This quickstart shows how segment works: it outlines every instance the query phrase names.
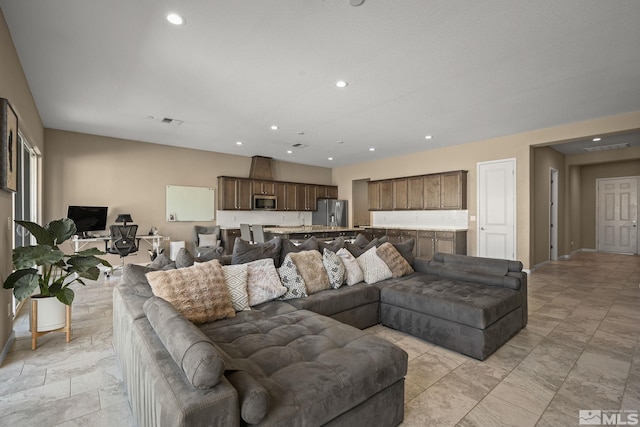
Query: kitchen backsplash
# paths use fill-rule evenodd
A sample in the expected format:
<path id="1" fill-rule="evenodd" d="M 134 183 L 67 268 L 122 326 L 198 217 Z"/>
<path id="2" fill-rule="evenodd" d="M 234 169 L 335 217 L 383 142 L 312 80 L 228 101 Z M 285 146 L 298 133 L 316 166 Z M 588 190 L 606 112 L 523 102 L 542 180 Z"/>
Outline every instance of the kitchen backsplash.
<path id="1" fill-rule="evenodd" d="M 451 229 L 468 229 L 468 210 L 422 210 L 420 211 L 376 211 L 372 213 L 372 227 L 395 227 L 418 228 Z"/>
<path id="2" fill-rule="evenodd" d="M 238 228 L 240 223 L 255 224 L 276 225 L 287 226 L 312 225 L 312 212 L 300 212 L 270 211 L 242 211 L 218 210 L 216 223 L 222 227 L 233 228 Z"/>

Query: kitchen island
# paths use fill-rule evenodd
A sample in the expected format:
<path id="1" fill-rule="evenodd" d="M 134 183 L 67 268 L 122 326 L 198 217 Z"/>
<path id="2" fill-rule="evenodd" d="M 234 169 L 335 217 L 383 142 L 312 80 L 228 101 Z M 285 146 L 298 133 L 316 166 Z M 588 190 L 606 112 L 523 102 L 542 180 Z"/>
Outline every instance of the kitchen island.
<path id="1" fill-rule="evenodd" d="M 280 237 L 289 239 L 295 241 L 302 241 L 312 237 L 312 236 L 322 240 L 334 240 L 335 238 L 342 237 L 346 239 L 354 239 L 357 234 L 363 231 L 363 229 L 358 227 L 335 227 L 319 225 L 313 225 L 310 226 L 276 227 L 270 227 L 264 229 L 266 240 L 270 239 L 274 237 Z"/>

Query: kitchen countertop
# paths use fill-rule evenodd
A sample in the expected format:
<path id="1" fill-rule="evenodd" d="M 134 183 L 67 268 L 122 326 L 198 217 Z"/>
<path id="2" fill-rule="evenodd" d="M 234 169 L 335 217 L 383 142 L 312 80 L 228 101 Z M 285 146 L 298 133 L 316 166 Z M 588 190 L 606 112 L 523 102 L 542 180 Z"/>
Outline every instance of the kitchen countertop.
<path id="1" fill-rule="evenodd" d="M 413 230 L 436 231 L 468 231 L 468 228 L 460 227 L 451 227 L 417 226 L 366 226 L 363 228 L 367 229 L 404 230 Z"/>
<path id="2" fill-rule="evenodd" d="M 334 227 L 318 225 L 312 225 L 314 226 L 309 226 L 301 227 L 303 226 L 281 227 L 273 227 L 265 228 L 264 231 L 273 234 L 286 234 L 309 233 L 338 232 L 362 231 L 362 228 L 340 227 Z"/>

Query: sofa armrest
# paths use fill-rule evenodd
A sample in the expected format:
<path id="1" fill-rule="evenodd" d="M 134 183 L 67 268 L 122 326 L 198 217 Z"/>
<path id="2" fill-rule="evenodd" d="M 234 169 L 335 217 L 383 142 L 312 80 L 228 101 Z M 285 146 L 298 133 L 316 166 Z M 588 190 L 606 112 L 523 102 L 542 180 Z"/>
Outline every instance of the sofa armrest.
<path id="1" fill-rule="evenodd" d="M 218 425 L 236 426 L 240 424 L 238 394 L 236 390 L 224 376 L 214 388 L 204 389 L 195 388 L 188 380 L 182 368 L 177 364 L 169 353 L 146 317 L 132 318 L 128 312 L 129 308 L 124 302 L 126 296 L 115 290 L 113 312 L 113 343 L 121 368 L 125 384 L 134 416 L 139 426 L 163 425 L 178 426 L 191 425 L 195 426 Z"/>

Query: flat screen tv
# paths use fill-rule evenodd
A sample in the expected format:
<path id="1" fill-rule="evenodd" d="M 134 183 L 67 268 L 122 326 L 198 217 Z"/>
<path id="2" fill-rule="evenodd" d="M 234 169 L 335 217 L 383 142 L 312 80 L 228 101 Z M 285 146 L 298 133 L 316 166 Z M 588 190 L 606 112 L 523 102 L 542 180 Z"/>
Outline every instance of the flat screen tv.
<path id="1" fill-rule="evenodd" d="M 101 231 L 106 230 L 107 214 L 108 207 L 80 206 L 69 206 L 68 208 L 67 217 L 71 219 L 75 222 L 78 233 L 86 234 L 87 232 L 96 231 Z"/>

